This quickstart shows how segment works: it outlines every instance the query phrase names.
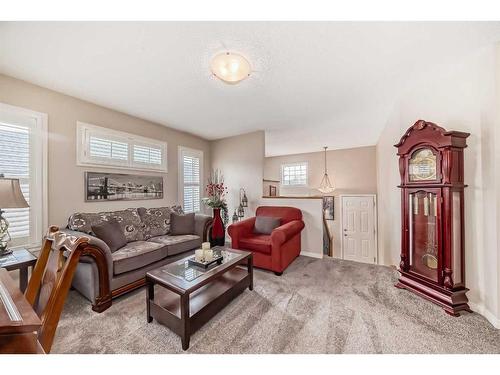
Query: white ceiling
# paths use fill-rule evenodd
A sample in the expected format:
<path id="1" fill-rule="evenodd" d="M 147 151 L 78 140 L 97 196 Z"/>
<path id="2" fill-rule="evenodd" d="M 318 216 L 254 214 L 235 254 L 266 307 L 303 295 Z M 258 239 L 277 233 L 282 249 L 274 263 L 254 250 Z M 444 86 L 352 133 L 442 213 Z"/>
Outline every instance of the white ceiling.
<path id="1" fill-rule="evenodd" d="M 76 22 L 2 22 L 0 26 L 0 72 L 101 105 L 210 139 L 214 139 L 266 129 L 266 152 L 267 156 L 320 150 L 324 144 L 333 149 L 376 144 L 389 110 L 410 79 L 433 66 L 449 63 L 475 50 L 500 39 L 500 23 L 443 22 L 438 23 L 300 22 Z M 227 85 L 210 75 L 209 58 L 226 48 L 248 57 L 254 71 L 251 77 L 236 85 Z"/>

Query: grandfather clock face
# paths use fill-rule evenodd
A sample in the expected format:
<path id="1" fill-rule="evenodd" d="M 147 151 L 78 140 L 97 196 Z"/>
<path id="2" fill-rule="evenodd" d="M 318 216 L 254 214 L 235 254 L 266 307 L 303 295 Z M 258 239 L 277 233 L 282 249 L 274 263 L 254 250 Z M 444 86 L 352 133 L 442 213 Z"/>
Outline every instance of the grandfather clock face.
<path id="1" fill-rule="evenodd" d="M 413 154 L 409 161 L 409 172 L 409 181 L 423 181 L 436 180 L 437 178 L 436 156 L 431 149 L 425 148 L 417 151 Z"/>

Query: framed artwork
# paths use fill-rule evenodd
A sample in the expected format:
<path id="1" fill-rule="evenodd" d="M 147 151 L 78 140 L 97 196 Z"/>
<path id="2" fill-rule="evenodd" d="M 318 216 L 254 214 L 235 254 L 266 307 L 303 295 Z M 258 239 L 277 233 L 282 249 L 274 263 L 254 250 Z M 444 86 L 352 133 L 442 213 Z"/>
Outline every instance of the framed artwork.
<path id="1" fill-rule="evenodd" d="M 85 202 L 112 201 L 142 200 L 157 199 L 163 199 L 163 176 L 151 176 L 126 174 L 91 172 L 85 172 Z"/>
<path id="2" fill-rule="evenodd" d="M 326 220 L 334 220 L 334 197 L 332 196 L 324 196 L 323 199 L 323 206 L 324 216 Z"/>
<path id="3" fill-rule="evenodd" d="M 277 190 L 276 186 L 270 185 L 269 188 L 269 196 L 277 196 Z"/>

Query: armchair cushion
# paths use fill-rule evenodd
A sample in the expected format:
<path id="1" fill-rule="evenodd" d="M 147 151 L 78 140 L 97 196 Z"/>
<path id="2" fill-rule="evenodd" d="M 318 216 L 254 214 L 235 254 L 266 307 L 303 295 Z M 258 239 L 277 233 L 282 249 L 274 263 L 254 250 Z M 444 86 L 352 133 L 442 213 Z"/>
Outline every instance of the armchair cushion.
<path id="1" fill-rule="evenodd" d="M 253 232 L 257 234 L 263 234 L 270 235 L 272 231 L 276 228 L 280 226 L 281 219 L 276 217 L 258 216 L 256 218 Z"/>
<path id="2" fill-rule="evenodd" d="M 250 237 L 246 237 L 240 238 L 239 243 L 241 248 L 265 254 L 271 254 L 272 248 L 271 240 L 271 236 L 262 234 L 254 234 Z"/>

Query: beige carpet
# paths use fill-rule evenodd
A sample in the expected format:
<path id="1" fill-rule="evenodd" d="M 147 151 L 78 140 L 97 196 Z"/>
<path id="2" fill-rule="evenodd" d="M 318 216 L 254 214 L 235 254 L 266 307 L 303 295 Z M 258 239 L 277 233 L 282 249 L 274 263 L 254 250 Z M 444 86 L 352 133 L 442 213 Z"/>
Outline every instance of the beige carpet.
<path id="1" fill-rule="evenodd" d="M 458 318 L 450 317 L 438 307 L 408 292 L 394 287 L 398 272 L 387 267 L 360 264 L 347 261 L 299 257 L 280 278 L 269 272 L 256 270 L 254 291 L 247 290 L 191 337 L 191 346 L 187 353 L 500 353 L 500 333 L 481 315 L 466 313 Z M 147 324 L 145 310 L 145 290 L 141 289 L 113 302 L 113 306 L 102 314 L 93 313 L 88 302 L 75 291 L 71 292 L 61 319 L 52 352 L 59 353 L 182 353 L 180 339 L 167 328 L 155 322 Z"/>

